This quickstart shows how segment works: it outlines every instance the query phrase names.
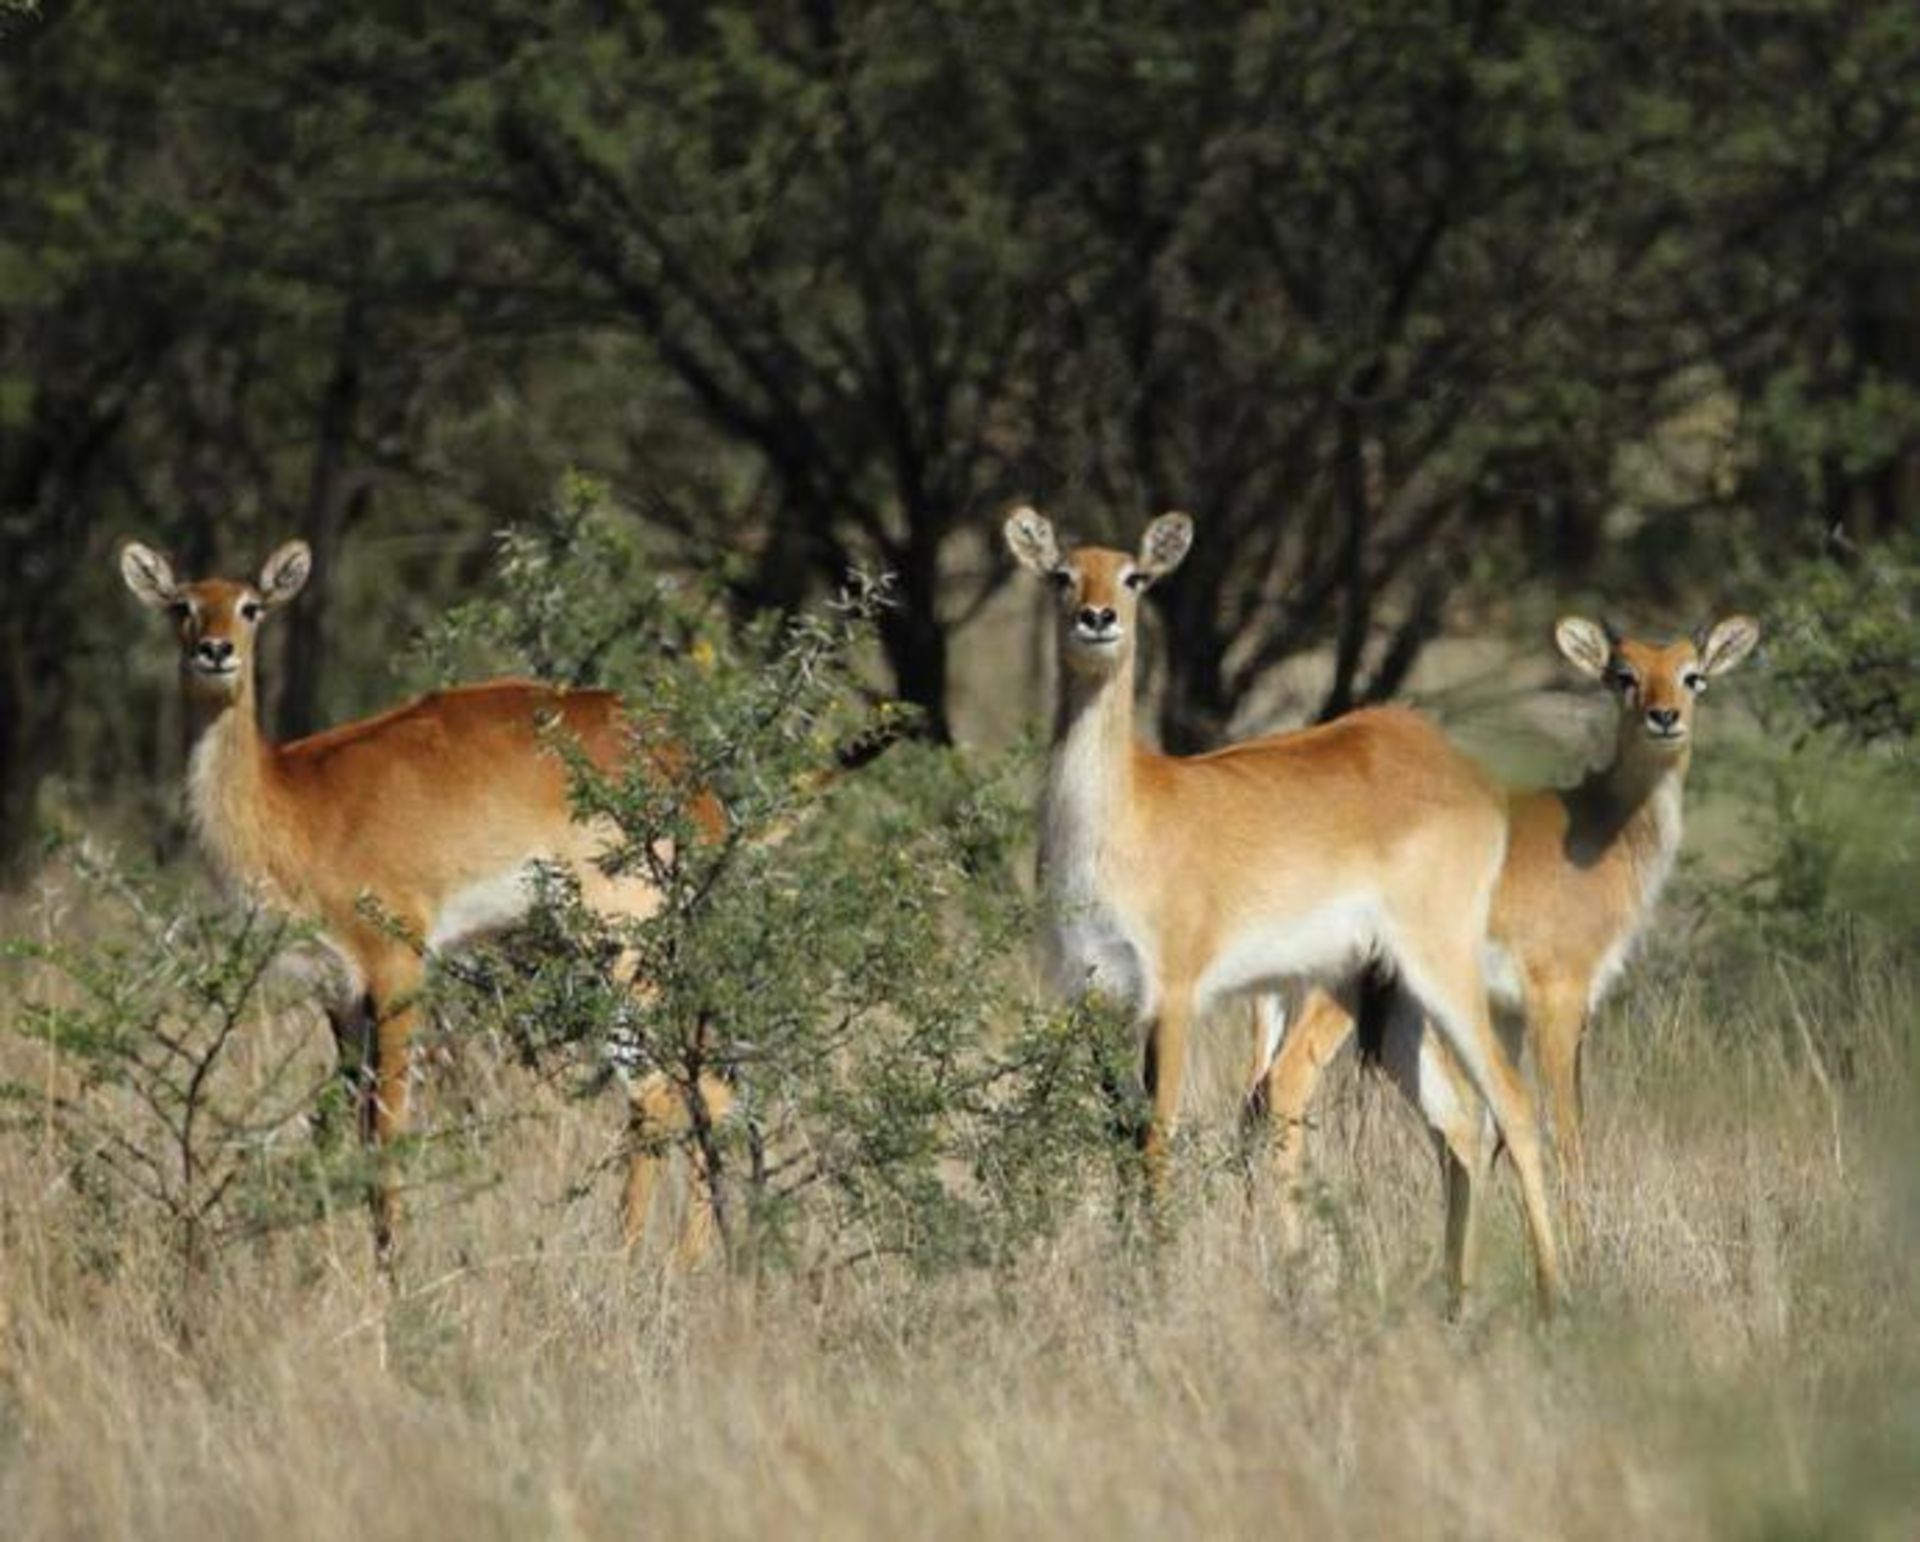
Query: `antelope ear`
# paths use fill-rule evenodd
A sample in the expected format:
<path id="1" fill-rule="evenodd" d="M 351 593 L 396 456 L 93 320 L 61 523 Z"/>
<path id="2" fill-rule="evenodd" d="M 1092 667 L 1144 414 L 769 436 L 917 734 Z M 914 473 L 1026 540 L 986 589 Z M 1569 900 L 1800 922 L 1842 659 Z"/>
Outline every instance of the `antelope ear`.
<path id="1" fill-rule="evenodd" d="M 1164 576 L 1177 568 L 1191 547 L 1194 531 L 1191 517 L 1182 512 L 1170 512 L 1161 515 L 1152 522 L 1142 536 L 1136 564 L 1138 568 L 1156 578 Z"/>
<path id="2" fill-rule="evenodd" d="M 270 609 L 277 608 L 291 601 L 302 589 L 310 578 L 312 559 L 310 548 L 303 540 L 287 541 L 271 555 L 263 566 L 256 584 L 265 605 Z"/>
<path id="3" fill-rule="evenodd" d="M 1044 576 L 1060 568 L 1061 558 L 1057 538 L 1051 523 L 1036 510 L 1029 506 L 1015 508 L 1008 516 L 1003 527 L 1005 541 L 1016 562 L 1027 571 Z"/>
<path id="4" fill-rule="evenodd" d="M 1738 613 L 1715 624 L 1698 649 L 1701 670 L 1709 676 L 1717 676 L 1731 671 L 1747 658 L 1759 641 L 1760 629 L 1754 618 Z"/>
<path id="5" fill-rule="evenodd" d="M 169 562 L 164 556 L 137 541 L 128 541 L 122 547 L 119 558 L 120 573 L 128 588 L 144 606 L 164 610 L 179 599 L 178 585 Z"/>
<path id="6" fill-rule="evenodd" d="M 1581 674 L 1594 679 L 1602 678 L 1613 652 L 1613 644 L 1605 627 L 1591 620 L 1576 615 L 1560 618 L 1554 629 L 1554 640 L 1558 650 L 1566 661 Z"/>

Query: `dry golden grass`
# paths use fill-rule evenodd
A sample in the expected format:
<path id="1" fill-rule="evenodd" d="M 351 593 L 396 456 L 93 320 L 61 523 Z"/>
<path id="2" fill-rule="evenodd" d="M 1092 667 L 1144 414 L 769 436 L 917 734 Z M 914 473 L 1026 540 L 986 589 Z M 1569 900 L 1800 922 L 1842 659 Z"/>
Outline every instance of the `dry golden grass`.
<path id="1" fill-rule="evenodd" d="M 1670 941 L 1604 1012 L 1589 1066 L 1593 1234 L 1563 1320 L 1536 1325 L 1515 1207 L 1490 1206 L 1483 1287 L 1464 1325 L 1439 1315 L 1439 1184 L 1417 1123 L 1379 1081 L 1344 1069 L 1330 1080 L 1315 1172 L 1317 1226 L 1306 1258 L 1281 1255 L 1267 1214 L 1244 1208 L 1231 1136 L 1243 1026 L 1213 1023 L 1192 1090 L 1174 1238 L 1156 1253 L 1118 1234 L 1109 1193 L 1093 1192 L 1067 1232 L 1004 1276 L 914 1281 L 883 1271 L 749 1285 L 618 1258 L 610 1180 L 581 1204 L 562 1197 L 614 1138 L 614 1107 L 558 1103 L 482 1156 L 501 1180 L 470 1202 L 411 1215 L 398 1290 L 377 1280 L 361 1215 L 230 1254 L 184 1312 L 176 1265 L 152 1230 L 101 1237 L 31 1135 L 0 1136 L 0 1295 L 12 1317 L 0 1390 L 0 1536 L 111 1538 L 1153 1535 L 1490 1538 L 1920 1534 L 1919 976 L 1908 959 L 1742 978 Z M 999 664 L 1023 689 L 967 694 L 971 736 L 999 741 L 1035 719 L 1042 677 L 1029 609 L 1013 596 L 996 613 Z M 524 1105 L 526 1086 L 476 1052 L 431 1079 L 428 1104 Z M 1527 758 L 1484 727 L 1514 723 L 1509 691 L 1481 719 L 1453 704 L 1470 741 L 1513 770 Z M 1747 813 L 1729 807 L 1695 819 L 1697 857 L 1723 858 Z M 317 1018 L 292 1011 L 260 1026 L 258 1061 L 294 1035 L 326 1055 Z M 35 929 L 31 911 L 0 902 L 0 935 Z M 0 1034 L 0 1075 L 21 1069 Z"/>
<path id="2" fill-rule="evenodd" d="M 176 1272 L 155 1234 L 115 1234 L 104 1267 L 82 1210 L 30 1134 L 0 1141 L 11 1359 L 0 1401 L 0 1527 L 9 1537 L 769 1536 L 1220 1535 L 1550 1537 L 1855 1534 L 1909 1537 L 1920 1523 L 1920 1326 L 1914 1314 L 1913 974 L 1888 959 L 1799 981 L 1716 981 L 1659 959 L 1606 1015 L 1592 1068 L 1595 1239 L 1564 1321 L 1533 1323 L 1514 1207 L 1490 1211 L 1485 1290 L 1463 1326 L 1437 1313 L 1438 1185 L 1412 1117 L 1372 1078 L 1337 1076 L 1322 1130 L 1317 1238 L 1307 1259 L 1279 1256 L 1263 1214 L 1246 1215 L 1228 1152 L 1239 1024 L 1217 1023 L 1194 1099 L 1175 1239 L 1156 1254 L 1119 1237 L 1104 1193 L 1056 1240 L 1004 1277 L 911 1281 L 883 1272 L 749 1285 L 628 1265 L 611 1253 L 613 1197 L 559 1198 L 611 1134 L 611 1106 L 560 1106 L 489 1155 L 503 1178 L 473 1202 L 414 1215 L 398 1292 L 375 1279 L 360 1215 L 231 1254 L 182 1319 Z M 479 1100 L 526 1096 L 510 1077 L 467 1066 Z M 289 1011 L 259 1034 L 321 1036 L 310 1016 Z"/>

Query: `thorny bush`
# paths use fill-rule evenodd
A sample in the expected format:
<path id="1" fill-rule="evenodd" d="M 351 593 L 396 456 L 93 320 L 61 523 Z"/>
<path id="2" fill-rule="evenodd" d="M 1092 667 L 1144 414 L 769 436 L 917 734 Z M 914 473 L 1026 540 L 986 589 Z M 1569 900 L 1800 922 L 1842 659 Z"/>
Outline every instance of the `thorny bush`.
<path id="1" fill-rule="evenodd" d="M 1085 1190 L 1089 1163 L 1106 1150 L 1109 1110 L 1097 1090 L 1112 1079 L 1122 1040 L 1094 1010 L 1037 1006 L 1027 983 L 1032 909 L 1015 871 L 1028 820 L 1027 757 L 980 761 L 953 750 L 908 741 L 851 770 L 900 729 L 900 709 L 862 689 L 859 672 L 887 586 L 855 574 L 835 602 L 815 612 L 734 625 L 720 588 L 657 575 L 632 526 L 609 513 L 596 489 L 576 480 L 543 519 L 502 537 L 499 592 L 455 611 L 427 641 L 427 658 L 465 671 L 477 662 L 618 689 L 644 743 L 671 753 L 634 755 L 621 775 L 601 775 L 565 741 L 577 815 L 607 833 L 599 864 L 610 874 L 640 874 L 659 895 L 658 912 L 639 921 L 595 913 L 560 872 L 548 874 L 533 921 L 509 946 L 471 955 L 441 973 L 441 1012 L 509 1024 L 523 1052 L 541 1062 L 572 1056 L 590 1084 L 615 1066 L 630 1079 L 664 1074 L 691 1110 L 685 1141 L 713 1174 L 722 1239 L 735 1259 L 816 1268 L 880 1256 L 924 1267 L 1001 1258 L 1061 1217 Z M 717 1120 L 700 1087 L 715 1075 L 732 1089 L 734 1112 Z M 725 812 L 716 836 L 694 814 L 709 797 Z"/>

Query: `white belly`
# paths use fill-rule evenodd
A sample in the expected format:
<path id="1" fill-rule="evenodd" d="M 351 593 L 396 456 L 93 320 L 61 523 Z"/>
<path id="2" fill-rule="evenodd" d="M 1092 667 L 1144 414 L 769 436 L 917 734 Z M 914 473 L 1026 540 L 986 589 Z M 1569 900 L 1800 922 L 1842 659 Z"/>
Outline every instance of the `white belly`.
<path id="1" fill-rule="evenodd" d="M 1343 984 L 1370 957 L 1381 951 L 1381 914 L 1376 899 L 1371 894 L 1343 897 L 1300 916 L 1266 920 L 1246 927 L 1212 960 L 1199 984 L 1196 1004 L 1201 1010 L 1223 998 L 1251 991 L 1274 991 L 1301 980 L 1327 984 Z"/>
<path id="2" fill-rule="evenodd" d="M 465 942 L 506 929 L 524 917 L 530 911 L 538 890 L 538 867 L 530 862 L 489 877 L 453 893 L 439 908 L 425 940 L 428 950 L 436 952 L 452 950 Z"/>

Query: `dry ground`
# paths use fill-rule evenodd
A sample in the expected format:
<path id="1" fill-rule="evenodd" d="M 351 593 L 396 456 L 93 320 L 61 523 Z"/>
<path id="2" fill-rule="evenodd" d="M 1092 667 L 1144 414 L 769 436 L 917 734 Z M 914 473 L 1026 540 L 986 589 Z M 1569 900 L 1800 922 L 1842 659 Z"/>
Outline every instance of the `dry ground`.
<path id="1" fill-rule="evenodd" d="M 180 1337 L 176 1275 L 154 1235 L 122 1231 L 103 1265 L 58 1170 L 26 1134 L 0 1144 L 12 1358 L 0 1404 L 0 1516 L 9 1537 L 771 1536 L 1219 1535 L 1545 1537 L 1855 1534 L 1911 1537 L 1920 1525 L 1920 1332 L 1914 1311 L 1913 974 L 1895 959 L 1749 982 L 1711 980 L 1676 954 L 1654 959 L 1607 1017 L 1592 1069 L 1595 1240 L 1564 1321 L 1533 1323 L 1513 1206 L 1494 1207 L 1484 1295 L 1459 1327 L 1437 1314 L 1438 1186 L 1412 1120 L 1373 1078 L 1338 1076 L 1322 1136 L 1318 1235 L 1307 1259 L 1278 1256 L 1264 1215 L 1246 1217 L 1228 1149 L 1239 1026 L 1216 1024 L 1209 1073 L 1198 1080 L 1176 1237 L 1157 1254 L 1119 1237 L 1102 1193 L 1061 1238 L 1004 1278 L 911 1282 L 880 1273 L 748 1287 L 624 1264 L 610 1253 L 612 1193 L 569 1205 L 560 1196 L 610 1133 L 607 1105 L 558 1108 L 496 1154 L 502 1181 L 471 1203 L 417 1216 L 397 1297 L 374 1279 L 359 1215 L 236 1254 L 192 1306 L 193 1337 Z M 262 1027 L 263 1042 L 316 1029 L 292 1012 Z"/>

